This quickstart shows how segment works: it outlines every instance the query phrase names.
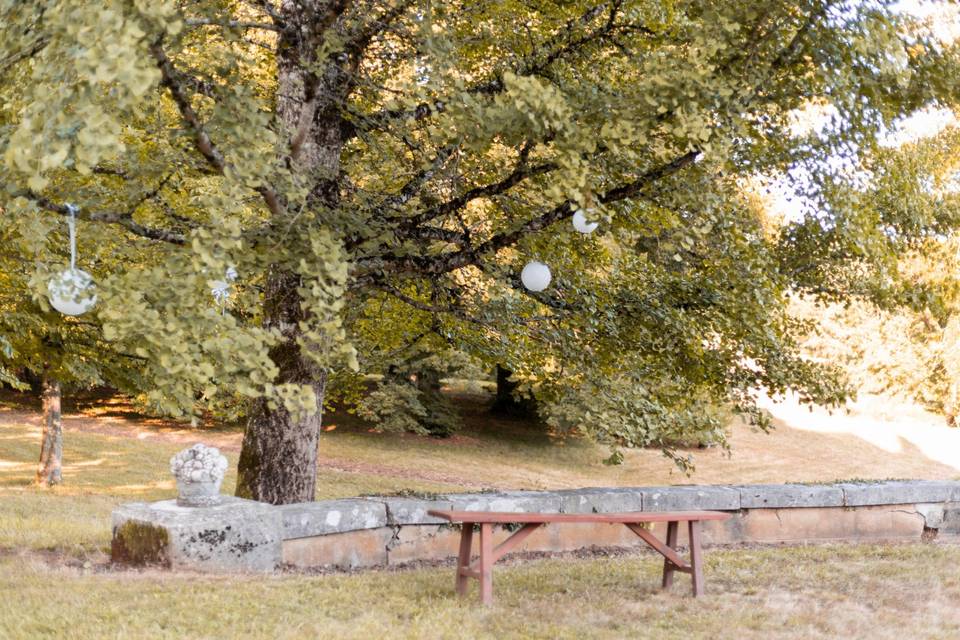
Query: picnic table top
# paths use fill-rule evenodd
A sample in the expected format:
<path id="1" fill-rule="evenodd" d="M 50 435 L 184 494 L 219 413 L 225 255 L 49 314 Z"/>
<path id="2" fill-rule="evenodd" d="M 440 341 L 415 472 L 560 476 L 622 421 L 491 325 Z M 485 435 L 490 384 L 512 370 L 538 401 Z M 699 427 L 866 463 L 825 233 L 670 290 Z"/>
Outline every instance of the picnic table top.
<path id="1" fill-rule="evenodd" d="M 634 512 L 604 513 L 584 513 L 580 514 L 531 512 L 501 512 L 450 510 L 429 510 L 429 515 L 455 522 L 486 523 L 536 523 L 559 522 L 590 522 L 627 523 L 714 520 L 722 520 L 730 518 L 732 514 L 715 511 Z"/>

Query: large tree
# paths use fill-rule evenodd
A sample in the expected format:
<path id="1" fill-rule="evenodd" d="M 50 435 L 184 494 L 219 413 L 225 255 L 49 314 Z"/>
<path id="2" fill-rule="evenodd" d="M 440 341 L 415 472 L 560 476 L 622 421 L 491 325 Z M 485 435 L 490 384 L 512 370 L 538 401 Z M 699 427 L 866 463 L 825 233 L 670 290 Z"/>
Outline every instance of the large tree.
<path id="1" fill-rule="evenodd" d="M 365 363 L 428 331 L 456 348 L 540 381 L 554 424 L 582 428 L 619 443 L 652 443 L 703 419 L 700 401 L 723 399 L 760 420 L 751 399 L 754 388 L 797 389 L 812 401 L 836 401 L 841 391 L 816 367 L 800 360 L 782 300 L 798 284 L 808 287 L 818 270 L 791 262 L 793 243 L 769 229 L 745 181 L 805 165 L 804 184 L 828 185 L 839 164 L 812 162 L 827 155 L 854 162 L 874 149 L 879 129 L 919 107 L 953 100 L 957 52 L 882 2 L 669 2 L 634 0 L 550 2 L 392 0 L 207 0 L 191 1 L 0 1 L 3 87 L 4 225 L 67 213 L 67 203 L 79 205 L 83 233 L 120 240 L 153 256 L 96 274 L 101 294 L 97 317 L 108 339 L 136 340 L 160 406 L 180 412 L 229 393 L 251 402 L 239 469 L 238 494 L 276 503 L 313 500 L 322 403 L 330 371 Z M 829 103 L 837 118 L 819 137 L 794 137 L 790 129 L 796 108 Z M 529 294 L 517 281 L 518 270 L 532 257 L 551 264 L 555 286 L 540 294 Z M 559 226 L 581 207 L 603 223 L 602 235 L 586 240 Z M 231 267 L 239 276 L 225 305 L 212 300 L 209 289 Z M 377 325 L 385 309 L 395 322 Z"/>

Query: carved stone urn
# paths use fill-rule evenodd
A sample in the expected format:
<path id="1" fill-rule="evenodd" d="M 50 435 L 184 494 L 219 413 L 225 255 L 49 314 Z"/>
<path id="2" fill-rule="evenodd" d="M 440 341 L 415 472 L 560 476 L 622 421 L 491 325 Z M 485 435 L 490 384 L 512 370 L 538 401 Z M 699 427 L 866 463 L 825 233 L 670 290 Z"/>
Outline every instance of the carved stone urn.
<path id="1" fill-rule="evenodd" d="M 220 489 L 227 465 L 227 459 L 215 448 L 200 444 L 195 444 L 170 458 L 170 469 L 176 479 L 178 491 L 177 503 L 179 506 L 196 507 L 212 506 L 221 503 Z"/>

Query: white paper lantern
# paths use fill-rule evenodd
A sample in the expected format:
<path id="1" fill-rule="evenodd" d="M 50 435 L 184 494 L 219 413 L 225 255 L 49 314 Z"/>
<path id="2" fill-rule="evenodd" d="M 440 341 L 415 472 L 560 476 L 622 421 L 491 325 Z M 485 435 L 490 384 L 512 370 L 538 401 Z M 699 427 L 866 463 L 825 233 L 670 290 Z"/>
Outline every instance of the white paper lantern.
<path id="1" fill-rule="evenodd" d="M 599 226 L 599 222 L 590 222 L 582 209 L 578 209 L 573 215 L 572 220 L 575 230 L 582 234 L 590 234 Z"/>
<path id="2" fill-rule="evenodd" d="M 91 309 L 95 305 L 97 298 L 91 274 L 79 269 L 71 268 L 63 271 L 52 278 L 48 284 L 48 295 L 51 305 L 58 311 L 66 315 L 73 316 L 80 315 Z"/>
<path id="3" fill-rule="evenodd" d="M 529 290 L 535 292 L 543 291 L 551 283 L 551 271 L 547 265 L 538 261 L 530 261 L 523 269 L 520 275 L 523 285 Z"/>

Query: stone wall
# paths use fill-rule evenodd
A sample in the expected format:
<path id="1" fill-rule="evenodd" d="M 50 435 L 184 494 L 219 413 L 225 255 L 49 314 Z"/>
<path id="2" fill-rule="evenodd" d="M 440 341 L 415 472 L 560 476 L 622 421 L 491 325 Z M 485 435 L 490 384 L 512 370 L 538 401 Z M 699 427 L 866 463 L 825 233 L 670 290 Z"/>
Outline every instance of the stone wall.
<path id="1" fill-rule="evenodd" d="M 134 503 L 121 506 L 113 514 L 113 560 L 131 563 L 158 563 L 168 567 L 210 571 L 273 571 L 277 566 L 358 568 L 455 557 L 460 529 L 426 514 L 431 509 L 574 513 L 691 510 L 718 510 L 732 513 L 731 519 L 704 523 L 705 544 L 760 543 L 797 543 L 839 541 L 914 541 L 940 539 L 960 540 L 960 481 L 891 481 L 812 485 L 681 486 L 455 494 L 426 498 L 400 497 L 370 497 L 276 506 L 228 497 L 221 506 L 201 508 L 179 507 L 173 500 L 154 503 Z M 592 546 L 642 547 L 643 543 L 624 526 L 617 524 L 552 524 L 539 529 L 524 542 L 520 551 L 567 551 Z M 662 538 L 662 525 L 656 525 L 653 531 Z"/>

